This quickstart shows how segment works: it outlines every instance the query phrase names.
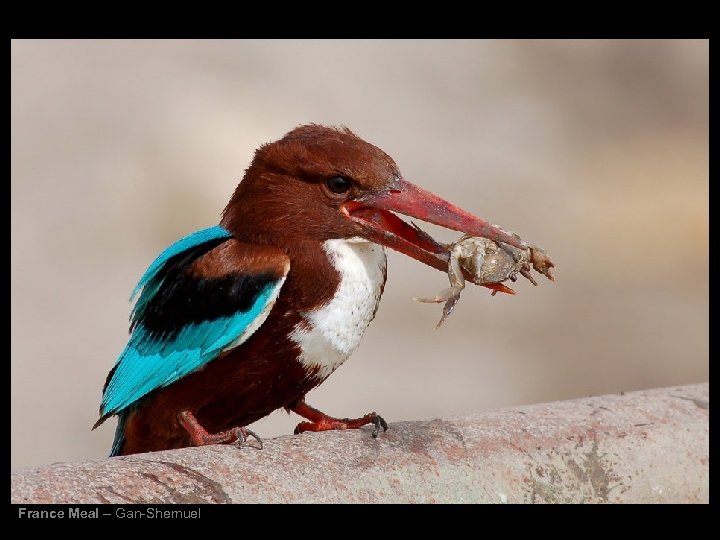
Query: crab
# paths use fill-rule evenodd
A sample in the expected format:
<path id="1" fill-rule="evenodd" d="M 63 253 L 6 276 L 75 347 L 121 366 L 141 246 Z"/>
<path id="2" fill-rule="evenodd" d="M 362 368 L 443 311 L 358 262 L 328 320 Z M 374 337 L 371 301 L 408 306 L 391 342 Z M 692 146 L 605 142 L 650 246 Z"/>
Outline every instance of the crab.
<path id="1" fill-rule="evenodd" d="M 494 242 L 485 238 L 464 235 L 456 242 L 446 246 L 449 252 L 448 275 L 451 286 L 430 298 L 415 298 L 418 302 L 433 303 L 445 302 L 442 316 L 436 328 L 440 327 L 454 309 L 465 286 L 466 278 L 474 283 L 492 289 L 492 296 L 499 292 L 514 294 L 513 290 L 502 283 L 507 280 L 515 282 L 519 273 L 534 285 L 539 285 L 530 272 L 531 267 L 554 282 L 554 276 L 551 270 L 555 265 L 544 249 L 531 244 L 524 250 L 502 243 Z M 515 237 L 519 238 L 517 234 L 511 233 Z"/>

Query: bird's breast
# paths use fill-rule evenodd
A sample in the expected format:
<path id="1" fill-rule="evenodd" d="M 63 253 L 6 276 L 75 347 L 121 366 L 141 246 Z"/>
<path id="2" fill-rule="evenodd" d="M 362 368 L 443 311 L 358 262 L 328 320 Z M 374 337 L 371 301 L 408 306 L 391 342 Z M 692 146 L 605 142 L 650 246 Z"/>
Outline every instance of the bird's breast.
<path id="1" fill-rule="evenodd" d="M 359 344 L 365 330 L 374 317 L 382 294 L 386 278 L 386 256 L 384 247 L 359 238 L 332 239 L 325 242 L 323 248 L 330 262 L 339 275 L 339 282 L 334 295 L 328 301 L 313 311 L 301 312 L 302 320 L 295 328 L 290 337 L 299 346 L 300 354 L 298 360 L 321 380 L 328 376 L 347 359 Z"/>

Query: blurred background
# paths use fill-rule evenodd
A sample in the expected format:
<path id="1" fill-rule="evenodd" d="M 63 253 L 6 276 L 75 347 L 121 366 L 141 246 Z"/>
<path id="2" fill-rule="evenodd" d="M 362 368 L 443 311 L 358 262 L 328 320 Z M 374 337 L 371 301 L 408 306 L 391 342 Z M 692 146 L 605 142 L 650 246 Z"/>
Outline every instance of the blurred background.
<path id="1" fill-rule="evenodd" d="M 11 278 L 12 468 L 106 456 L 113 436 L 115 419 L 93 432 L 104 378 L 127 341 L 130 290 L 155 256 L 176 238 L 215 223 L 259 144 L 277 139 L 300 123 L 344 124 L 394 157 L 407 179 L 547 249 L 557 264 L 557 282 L 517 283 L 517 296 L 490 296 L 489 290 L 469 285 L 451 318 L 436 332 L 442 306 L 414 303 L 411 297 L 431 295 L 448 285 L 446 276 L 397 253 L 389 253 L 388 282 L 378 315 L 353 357 L 309 397 L 309 403 L 333 415 L 350 416 L 377 409 L 389 422 L 460 414 L 514 405 L 705 381 L 708 377 L 708 41 L 31 41 L 11 42 Z M 299 419 L 277 411 L 254 427 L 263 437 L 290 433 Z M 440 240 L 451 241 L 459 235 L 427 226 Z"/>

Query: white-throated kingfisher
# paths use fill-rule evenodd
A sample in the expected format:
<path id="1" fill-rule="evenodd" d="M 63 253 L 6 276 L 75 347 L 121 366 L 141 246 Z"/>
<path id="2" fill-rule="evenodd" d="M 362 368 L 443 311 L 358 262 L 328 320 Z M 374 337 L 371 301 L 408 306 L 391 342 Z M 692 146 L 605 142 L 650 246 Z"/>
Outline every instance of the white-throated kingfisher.
<path id="1" fill-rule="evenodd" d="M 376 312 L 386 279 L 386 246 L 447 272 L 448 249 L 395 215 L 393 211 L 454 230 L 525 248 L 519 239 L 403 179 L 395 162 L 384 152 L 345 129 L 304 124 L 277 141 L 260 147 L 222 214 L 221 224 L 186 236 L 163 251 L 142 276 L 135 290 L 129 342 L 106 378 L 97 426 L 113 414 L 119 417 L 111 456 L 209 444 L 243 442 L 250 433 L 246 426 L 282 407 L 307 419 L 297 426 L 296 433 L 374 425 L 373 436 L 388 425 L 374 412 L 357 419 L 335 419 L 307 405 L 304 395 L 320 384 L 351 355 Z"/>

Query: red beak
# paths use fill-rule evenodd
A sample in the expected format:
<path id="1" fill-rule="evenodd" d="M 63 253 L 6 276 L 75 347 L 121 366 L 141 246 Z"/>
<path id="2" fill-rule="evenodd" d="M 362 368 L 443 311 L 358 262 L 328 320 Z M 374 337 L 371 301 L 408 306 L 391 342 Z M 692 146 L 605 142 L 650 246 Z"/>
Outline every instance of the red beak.
<path id="1" fill-rule="evenodd" d="M 516 237 L 425 190 L 400 178 L 389 190 L 376 194 L 369 194 L 343 204 L 341 209 L 347 217 L 360 226 L 366 238 L 396 250 L 442 271 L 448 271 L 448 249 L 418 228 L 408 224 L 390 212 L 396 212 L 447 228 L 511 245 L 521 249 L 527 249 L 527 245 Z"/>

